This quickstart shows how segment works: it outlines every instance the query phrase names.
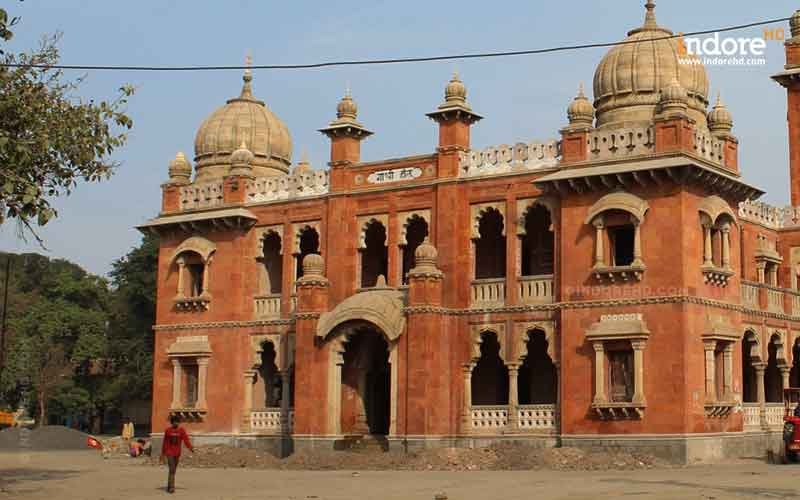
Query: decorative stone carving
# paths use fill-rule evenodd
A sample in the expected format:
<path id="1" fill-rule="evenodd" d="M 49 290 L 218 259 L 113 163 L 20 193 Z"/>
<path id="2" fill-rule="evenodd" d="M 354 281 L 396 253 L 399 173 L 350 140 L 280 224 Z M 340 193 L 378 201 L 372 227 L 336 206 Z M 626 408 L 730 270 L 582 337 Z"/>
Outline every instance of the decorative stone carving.
<path id="1" fill-rule="evenodd" d="M 553 321 L 531 321 L 527 322 L 514 322 L 514 351 L 511 357 L 521 364 L 527 356 L 526 347 L 531 332 L 535 330 L 539 330 L 543 331 L 548 345 L 547 349 L 547 353 L 553 363 L 557 365 L 561 363 L 558 354 L 558 341 L 556 329 Z"/>
<path id="2" fill-rule="evenodd" d="M 499 353 L 501 360 L 505 363 L 507 358 L 506 353 L 507 346 L 506 337 L 506 324 L 501 322 L 496 323 L 471 324 L 470 329 L 471 347 L 472 345 L 470 363 L 477 363 L 480 358 L 480 347 L 483 341 L 482 333 L 494 333 L 500 346 Z"/>
<path id="3" fill-rule="evenodd" d="M 644 222 L 644 217 L 649 207 L 648 203 L 644 200 L 632 194 L 622 191 L 612 193 L 608 194 L 599 199 L 590 209 L 585 220 L 585 224 L 591 224 L 597 216 L 609 210 L 619 210 L 630 213 L 640 223 Z"/>
<path id="4" fill-rule="evenodd" d="M 398 245 L 402 246 L 407 244 L 407 230 L 409 225 L 414 218 L 419 218 L 423 220 L 427 223 L 429 234 L 431 229 L 431 209 L 423 209 L 421 210 L 416 210 L 400 212 L 397 213 L 398 227 L 398 239 L 397 237 Z"/>
<path id="5" fill-rule="evenodd" d="M 259 177 L 247 186 L 246 199 L 248 203 L 260 203 L 302 198 L 327 194 L 329 190 L 329 174 L 327 170 L 300 170 L 290 174 L 275 176 Z"/>
<path id="6" fill-rule="evenodd" d="M 483 216 L 489 209 L 493 209 L 499 212 L 503 220 L 502 236 L 506 235 L 507 220 L 505 207 L 506 207 L 505 201 L 499 201 L 497 202 L 483 203 L 470 206 L 472 225 L 471 238 L 476 239 L 480 238 L 480 234 L 479 229 L 480 221 Z"/>
<path id="7" fill-rule="evenodd" d="M 296 255 L 300 253 L 300 240 L 303 233 L 304 232 L 310 229 L 315 230 L 320 238 L 321 239 L 322 235 L 320 230 L 321 222 L 319 221 L 308 221 L 310 222 L 296 223 L 292 225 L 292 232 L 294 237 L 292 253 Z"/>
<path id="8" fill-rule="evenodd" d="M 183 241 L 174 252 L 172 257 L 169 262 L 173 264 L 182 253 L 189 251 L 196 253 L 201 257 L 204 263 L 208 263 L 210 260 L 212 255 L 216 250 L 216 244 L 207 239 L 196 235 Z"/>
<path id="9" fill-rule="evenodd" d="M 179 193 L 180 205 L 181 210 L 203 209 L 223 205 L 223 181 L 219 179 L 212 181 L 196 183 L 180 187 Z"/>
<path id="10" fill-rule="evenodd" d="M 405 321 L 403 294 L 392 289 L 374 289 L 369 291 L 358 293 L 349 297 L 340 303 L 332 311 L 321 314 L 317 325 L 316 336 L 324 340 L 337 326 L 349 321 L 366 321 L 375 325 L 385 334 L 391 343 L 402 335 L 405 329 Z"/>
<path id="11" fill-rule="evenodd" d="M 357 247 L 359 249 L 366 249 L 366 232 L 371 224 L 377 222 L 381 224 L 387 232 L 387 237 L 384 243 L 384 246 L 388 246 L 388 214 L 376 214 L 378 215 L 357 216 L 357 224 L 359 228 Z"/>
<path id="12" fill-rule="evenodd" d="M 551 222 L 553 221 L 558 213 L 558 201 L 554 198 L 547 196 L 542 196 L 542 197 L 522 199 L 517 199 L 517 236 L 526 236 L 526 217 L 528 212 L 534 207 L 538 205 L 545 207 L 550 214 Z M 553 229 L 551 226 L 551 232 Z"/>
<path id="13" fill-rule="evenodd" d="M 652 125 L 642 127 L 628 127 L 611 130 L 593 130 L 589 135 L 589 151 L 591 160 L 604 160 L 652 154 L 655 150 L 654 131 Z"/>
<path id="14" fill-rule="evenodd" d="M 518 143 L 514 146 L 504 145 L 487 148 L 483 150 L 473 150 L 460 153 L 460 177 L 470 177 L 501 174 L 517 171 L 546 169 L 556 167 L 560 156 L 560 143 L 554 140 L 544 142 Z"/>

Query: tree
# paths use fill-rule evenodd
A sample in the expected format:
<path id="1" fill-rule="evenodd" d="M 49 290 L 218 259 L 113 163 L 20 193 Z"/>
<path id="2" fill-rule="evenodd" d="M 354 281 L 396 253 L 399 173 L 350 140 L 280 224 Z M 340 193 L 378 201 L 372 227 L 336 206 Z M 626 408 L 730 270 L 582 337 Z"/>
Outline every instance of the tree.
<path id="1" fill-rule="evenodd" d="M 84 101 L 75 95 L 83 79 L 67 80 L 62 71 L 54 68 L 59 62 L 58 42 L 59 35 L 44 38 L 40 47 L 35 52 L 15 54 L 0 50 L 0 117 L 0 204 L 0 223 L 12 218 L 20 223 L 22 235 L 30 233 L 40 242 L 32 225 L 43 226 L 58 214 L 51 204 L 53 198 L 70 194 L 79 180 L 97 181 L 109 178 L 118 164 L 110 160 L 111 153 L 125 144 L 132 121 L 123 111 L 134 89 L 128 85 L 121 87 L 117 97 L 110 101 Z M 9 40 L 14 35 L 10 29 L 19 19 L 9 19 L 6 10 L 0 9 L 0 40 Z"/>

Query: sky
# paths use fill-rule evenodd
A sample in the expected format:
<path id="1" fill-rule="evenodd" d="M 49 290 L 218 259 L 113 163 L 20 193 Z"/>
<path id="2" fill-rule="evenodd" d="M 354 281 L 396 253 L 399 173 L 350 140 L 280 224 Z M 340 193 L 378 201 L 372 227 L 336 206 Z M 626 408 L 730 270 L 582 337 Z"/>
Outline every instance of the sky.
<path id="1" fill-rule="evenodd" d="M 420 56 L 529 49 L 623 39 L 628 30 L 642 25 L 644 0 L 568 1 L 513 0 L 475 1 L 374 0 L 367 2 L 204 0 L 141 1 L 75 0 L 2 1 L 11 16 L 22 16 L 8 49 L 19 52 L 35 47 L 43 34 L 63 32 L 60 45 L 63 64 L 114 65 L 239 65 L 250 52 L 255 64 L 290 64 L 333 60 Z M 256 70 L 253 82 L 254 93 L 285 121 L 293 137 L 295 162 L 306 152 L 314 168 L 325 168 L 329 151 L 328 140 L 316 131 L 334 118 L 336 105 L 349 85 L 359 108 L 359 121 L 376 133 L 361 147 L 364 161 L 433 152 L 437 141 L 436 125 L 424 116 L 441 102 L 444 86 L 456 69 L 467 86 L 470 106 L 485 117 L 472 131 L 473 148 L 554 138 L 566 123 L 566 109 L 582 81 L 590 90 L 595 67 L 608 49 L 600 49 L 491 59 L 302 70 Z M 73 261 L 94 273 L 107 274 L 112 262 L 138 244 L 142 235 L 133 227 L 157 215 L 169 161 L 180 151 L 193 158 L 193 137 L 204 118 L 241 90 L 241 72 L 66 72 L 69 77 L 87 76 L 79 94 L 86 99 L 111 98 L 124 83 L 137 87 L 127 109 L 135 124 L 127 144 L 112 157 L 122 163 L 111 181 L 79 185 L 70 197 L 54 201 L 60 217 L 39 230 L 47 250 L 18 239 L 13 223 L 0 224 L 0 251 L 37 251 Z M 785 90 L 768 78 L 784 66 L 783 44 L 768 41 L 765 67 L 708 67 L 712 97 L 719 91 L 735 120 L 734 132 L 740 140 L 740 165 L 745 180 L 767 191 L 762 200 L 778 205 L 788 204 L 788 155 Z M 797 6 L 797 1 L 708 0 L 659 0 L 656 11 L 659 24 L 680 33 L 790 16 Z M 738 37 L 761 37 L 764 28 L 749 28 L 734 34 Z"/>

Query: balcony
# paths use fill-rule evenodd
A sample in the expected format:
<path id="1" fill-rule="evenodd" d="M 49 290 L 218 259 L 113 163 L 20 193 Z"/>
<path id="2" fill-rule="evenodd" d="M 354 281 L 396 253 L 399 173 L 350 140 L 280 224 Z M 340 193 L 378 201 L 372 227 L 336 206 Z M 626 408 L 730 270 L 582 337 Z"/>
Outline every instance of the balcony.
<path id="1" fill-rule="evenodd" d="M 760 408 L 758 403 L 743 403 L 743 414 L 744 430 L 748 430 L 753 431 L 760 430 Z"/>
<path id="2" fill-rule="evenodd" d="M 546 304 L 554 302 L 554 282 L 553 275 L 544 275 L 542 276 L 524 276 L 518 278 L 519 299 L 522 304 Z"/>
<path id="3" fill-rule="evenodd" d="M 486 279 L 474 280 L 471 285 L 471 298 L 470 303 L 472 307 L 484 308 L 501 307 L 505 305 L 506 293 L 506 282 L 505 278 Z"/>
<path id="4" fill-rule="evenodd" d="M 274 408 L 268 408 L 252 411 L 250 415 L 250 427 L 252 432 L 263 434 L 283 434 L 284 425 L 282 422 L 281 408 L 276 407 Z M 286 433 L 292 433 L 293 429 L 294 410 L 290 408 L 286 424 Z"/>
<path id="5" fill-rule="evenodd" d="M 555 431 L 556 427 L 557 413 L 555 404 L 534 404 L 532 405 L 521 405 L 516 408 L 517 421 L 515 429 L 509 423 L 509 406 L 505 405 L 491 406 L 472 406 L 470 410 L 470 433 L 475 434 L 482 434 L 493 435 L 511 433 L 550 433 Z"/>
<path id="6" fill-rule="evenodd" d="M 254 297 L 254 308 L 257 319 L 276 319 L 280 317 L 281 309 L 281 294 L 272 294 L 270 295 Z"/>
<path id="7" fill-rule="evenodd" d="M 758 285 L 750 283 L 742 282 L 741 287 L 741 298 L 742 304 L 748 307 L 755 308 L 759 308 L 758 289 Z"/>
<path id="8" fill-rule="evenodd" d="M 800 315 L 800 292 L 789 289 L 776 287 L 762 283 L 743 280 L 741 284 L 741 303 L 746 307 L 759 310 L 764 308 L 760 305 L 766 302 L 766 310 L 773 313 L 793 315 Z"/>

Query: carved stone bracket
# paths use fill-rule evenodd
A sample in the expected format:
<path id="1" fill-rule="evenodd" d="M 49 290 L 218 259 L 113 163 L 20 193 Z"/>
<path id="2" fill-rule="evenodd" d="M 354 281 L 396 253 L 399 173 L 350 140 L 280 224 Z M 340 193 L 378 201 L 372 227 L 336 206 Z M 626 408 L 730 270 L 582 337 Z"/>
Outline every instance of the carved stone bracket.
<path id="1" fill-rule="evenodd" d="M 704 283 L 720 287 L 727 287 L 729 280 L 734 274 L 733 270 L 721 268 L 713 266 L 704 266 L 701 268 L 704 278 Z"/>
<path id="2" fill-rule="evenodd" d="M 592 408 L 602 420 L 607 420 L 642 419 L 646 405 L 642 403 L 620 402 L 596 402 L 592 404 Z"/>
<path id="3" fill-rule="evenodd" d="M 645 265 L 639 265 L 635 266 L 595 266 L 592 271 L 597 281 L 614 283 L 618 282 L 641 281 L 643 275 L 646 269 Z"/>
<path id="4" fill-rule="evenodd" d="M 736 403 L 732 402 L 715 402 L 711 403 L 705 403 L 705 413 L 707 417 L 718 418 L 723 418 L 728 417 L 736 406 Z"/>
<path id="5" fill-rule="evenodd" d="M 195 297 L 176 297 L 174 300 L 175 307 L 179 310 L 184 311 L 206 311 L 210 308 L 211 297 L 209 293 L 204 293 L 203 295 Z"/>

